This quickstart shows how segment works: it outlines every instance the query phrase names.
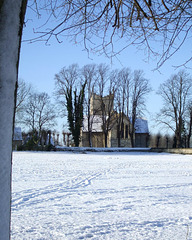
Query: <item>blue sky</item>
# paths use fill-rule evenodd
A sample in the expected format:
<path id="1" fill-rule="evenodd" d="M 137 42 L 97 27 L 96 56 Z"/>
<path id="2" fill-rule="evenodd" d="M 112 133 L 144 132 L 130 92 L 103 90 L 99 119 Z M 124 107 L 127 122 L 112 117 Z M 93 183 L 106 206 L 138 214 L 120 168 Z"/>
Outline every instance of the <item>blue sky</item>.
<path id="1" fill-rule="evenodd" d="M 84 66 L 85 64 L 96 63 L 96 64 L 105 63 L 111 66 L 111 68 L 116 68 L 120 69 L 123 67 L 128 67 L 132 70 L 140 69 L 144 71 L 146 78 L 150 80 L 150 83 L 153 90 L 146 99 L 148 112 L 145 113 L 145 118 L 148 119 L 150 132 L 158 132 L 159 127 L 157 127 L 155 121 L 152 120 L 156 113 L 158 112 L 162 105 L 161 98 L 156 93 L 159 85 L 169 78 L 171 74 L 176 73 L 179 69 L 175 70 L 172 66 L 183 62 L 187 54 L 191 53 L 191 43 L 186 44 L 186 47 L 175 55 L 160 68 L 159 71 L 152 71 L 156 66 L 156 62 L 151 59 L 147 62 L 143 61 L 147 56 L 143 50 L 139 51 L 133 46 L 123 51 L 118 57 L 118 59 L 114 58 L 113 61 L 103 55 L 99 56 L 91 54 L 91 60 L 82 45 L 75 44 L 66 38 L 62 38 L 63 41 L 60 45 L 56 40 L 52 39 L 47 46 L 44 42 L 38 42 L 32 43 L 24 42 L 22 43 L 19 69 L 19 77 L 32 84 L 34 88 L 41 92 L 46 92 L 51 95 L 54 89 L 54 75 L 60 71 L 62 67 L 67 66 L 74 63 L 78 63 L 80 67 Z M 32 17 L 28 11 L 27 13 L 26 19 L 33 18 L 33 21 L 28 21 L 23 33 L 23 39 L 29 39 L 35 36 L 32 29 L 38 26 L 38 21 Z M 61 120 L 58 127 L 61 128 Z M 190 68 L 187 72 L 191 73 Z"/>

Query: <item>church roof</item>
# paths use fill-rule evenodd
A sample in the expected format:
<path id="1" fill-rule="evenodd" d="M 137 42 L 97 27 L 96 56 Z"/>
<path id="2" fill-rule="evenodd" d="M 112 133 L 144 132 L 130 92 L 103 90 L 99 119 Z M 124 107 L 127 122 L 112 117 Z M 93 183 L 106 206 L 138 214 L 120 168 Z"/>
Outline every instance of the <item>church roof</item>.
<path id="1" fill-rule="evenodd" d="M 102 127 L 102 116 L 100 115 L 94 115 L 90 117 L 90 121 L 92 125 L 92 132 L 103 132 Z M 84 117 L 82 130 L 84 131 L 82 132 L 88 132 L 88 118 L 86 117 Z"/>
<path id="2" fill-rule="evenodd" d="M 148 125 L 148 121 L 144 119 L 140 118 L 137 118 L 135 124 L 135 133 L 140 134 L 145 133 L 149 133 Z M 94 115 L 93 117 L 92 115 L 90 120 L 92 123 L 92 132 L 102 132 L 102 116 L 100 115 Z M 84 117 L 82 130 L 84 131 L 82 132 L 88 132 L 88 121 L 87 117 Z"/>
<path id="3" fill-rule="evenodd" d="M 135 133 L 141 134 L 142 133 L 149 133 L 148 125 L 148 121 L 144 119 L 140 118 L 137 118 L 135 124 Z"/>

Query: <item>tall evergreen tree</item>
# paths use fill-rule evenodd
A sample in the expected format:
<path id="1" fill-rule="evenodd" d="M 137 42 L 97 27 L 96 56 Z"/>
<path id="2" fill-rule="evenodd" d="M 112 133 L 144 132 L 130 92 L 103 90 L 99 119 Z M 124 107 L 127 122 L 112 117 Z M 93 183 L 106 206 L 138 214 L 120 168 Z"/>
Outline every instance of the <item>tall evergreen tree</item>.
<path id="1" fill-rule="evenodd" d="M 76 87 L 73 93 L 72 87 L 71 85 L 69 89 L 67 89 L 66 96 L 66 102 L 68 115 L 67 116 L 69 126 L 69 130 L 71 131 L 75 145 L 77 148 L 79 146 L 80 138 L 80 131 L 82 126 L 83 118 L 83 104 L 85 95 L 85 91 L 86 81 L 81 87 L 79 94 L 78 95 L 77 89 Z M 73 98 L 74 95 L 74 100 Z"/>
<path id="2" fill-rule="evenodd" d="M 85 89 L 87 82 L 86 78 L 83 82 L 83 84 L 82 85 L 81 70 L 77 64 L 73 64 L 68 67 L 68 68 L 64 67 L 59 73 L 55 75 L 56 85 L 56 89 L 55 94 L 57 97 L 58 103 L 61 107 L 63 109 L 62 111 L 62 115 L 65 116 L 67 115 L 67 119 L 69 127 L 69 129 L 72 135 L 75 145 L 75 146 L 79 146 L 80 138 L 80 131 L 82 126 L 83 120 L 83 107 L 85 95 Z M 67 114 L 66 112 L 65 110 L 67 110 Z"/>

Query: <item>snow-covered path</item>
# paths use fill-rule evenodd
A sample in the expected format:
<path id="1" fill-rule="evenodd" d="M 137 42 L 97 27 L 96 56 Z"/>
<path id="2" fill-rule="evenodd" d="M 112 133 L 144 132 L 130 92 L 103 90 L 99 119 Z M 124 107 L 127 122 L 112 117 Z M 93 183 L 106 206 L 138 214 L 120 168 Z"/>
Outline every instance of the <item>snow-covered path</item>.
<path id="1" fill-rule="evenodd" d="M 100 240 L 104 239 L 111 240 L 170 240 L 192 239 L 192 156 L 182 155 L 139 153 L 89 153 L 85 154 L 71 153 L 45 153 L 13 152 L 13 185 L 12 208 L 12 240 L 52 240 L 58 240 L 95 239 Z"/>

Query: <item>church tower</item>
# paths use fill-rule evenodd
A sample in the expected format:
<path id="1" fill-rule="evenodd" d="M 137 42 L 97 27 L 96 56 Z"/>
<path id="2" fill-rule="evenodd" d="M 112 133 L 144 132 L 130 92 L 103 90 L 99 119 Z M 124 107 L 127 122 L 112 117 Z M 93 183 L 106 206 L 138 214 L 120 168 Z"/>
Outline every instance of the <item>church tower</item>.
<path id="1" fill-rule="evenodd" d="M 111 112 L 113 111 L 114 105 L 114 95 L 112 94 L 108 95 L 104 97 L 98 95 L 94 93 L 93 93 L 91 98 L 90 105 L 90 114 L 93 115 L 102 115 L 104 111 L 106 116 L 107 115 Z"/>

